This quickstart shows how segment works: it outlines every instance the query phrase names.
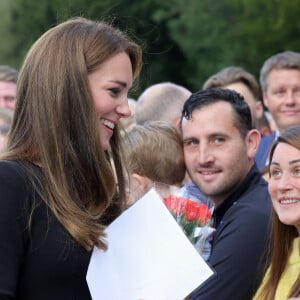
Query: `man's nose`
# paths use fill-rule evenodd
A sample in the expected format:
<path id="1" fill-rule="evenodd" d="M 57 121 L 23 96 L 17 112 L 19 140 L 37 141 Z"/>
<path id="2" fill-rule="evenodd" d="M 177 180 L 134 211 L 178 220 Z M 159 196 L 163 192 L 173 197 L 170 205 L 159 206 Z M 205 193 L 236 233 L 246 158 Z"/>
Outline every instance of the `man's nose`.
<path id="1" fill-rule="evenodd" d="M 212 150 L 208 145 L 204 144 L 200 144 L 199 149 L 199 163 L 202 164 L 207 164 L 212 162 L 213 160 L 213 155 Z"/>

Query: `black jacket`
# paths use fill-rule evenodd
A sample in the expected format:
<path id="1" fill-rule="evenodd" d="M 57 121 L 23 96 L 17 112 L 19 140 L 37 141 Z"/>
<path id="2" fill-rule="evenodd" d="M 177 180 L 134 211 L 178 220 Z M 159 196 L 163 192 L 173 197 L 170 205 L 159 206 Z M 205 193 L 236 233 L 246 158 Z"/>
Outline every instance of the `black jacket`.
<path id="1" fill-rule="evenodd" d="M 42 199 L 30 189 L 27 175 L 21 166 L 21 162 L 10 162 L 0 161 L 0 168 L 0 293 L 0 299 L 37 300 L 92 300 L 86 280 L 86 275 L 91 254 L 91 251 L 87 251 L 83 248 L 66 232 L 65 228 L 61 225 Z M 32 218 L 30 230 L 28 224 L 33 202 L 36 206 Z M 34 172 L 40 172 L 39 168 L 35 167 Z"/>
<path id="2" fill-rule="evenodd" d="M 267 182 L 261 176 L 255 164 L 243 182 L 214 213 L 216 230 L 213 242 L 211 256 L 208 262 L 216 273 L 206 282 L 195 290 L 192 294 L 192 300 L 246 300 L 251 299 L 256 290 L 263 275 L 263 263 L 270 234 L 269 227 L 271 207 L 271 202 L 267 187 Z"/>

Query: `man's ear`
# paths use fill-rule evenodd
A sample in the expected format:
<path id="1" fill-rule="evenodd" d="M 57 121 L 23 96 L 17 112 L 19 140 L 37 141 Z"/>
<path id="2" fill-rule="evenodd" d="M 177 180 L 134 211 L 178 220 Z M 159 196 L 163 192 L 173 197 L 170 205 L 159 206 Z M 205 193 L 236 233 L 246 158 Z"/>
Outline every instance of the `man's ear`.
<path id="1" fill-rule="evenodd" d="M 180 132 L 181 128 L 181 116 L 177 118 L 176 118 L 173 123 L 173 124 Z"/>
<path id="2" fill-rule="evenodd" d="M 254 158 L 254 157 L 259 146 L 259 145 L 261 139 L 261 135 L 259 131 L 255 129 L 253 129 L 249 131 L 246 137 L 247 151 L 247 153 L 249 158 Z"/>
<path id="3" fill-rule="evenodd" d="M 263 113 L 263 106 L 261 101 L 256 101 L 255 106 L 255 111 L 256 119 L 258 119 L 262 117 Z"/>
<path id="4" fill-rule="evenodd" d="M 262 94 L 263 98 L 263 102 L 266 108 L 270 107 L 269 106 L 269 100 L 266 92 L 263 92 L 263 96 Z"/>

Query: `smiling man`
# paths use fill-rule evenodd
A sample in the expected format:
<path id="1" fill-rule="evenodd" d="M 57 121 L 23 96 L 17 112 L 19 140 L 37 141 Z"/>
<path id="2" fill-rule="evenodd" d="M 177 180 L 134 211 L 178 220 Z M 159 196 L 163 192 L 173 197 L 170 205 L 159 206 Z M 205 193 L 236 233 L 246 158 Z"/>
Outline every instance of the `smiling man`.
<path id="1" fill-rule="evenodd" d="M 263 138 L 257 153 L 255 159 L 259 168 L 262 168 L 268 161 L 268 156 L 270 148 L 276 138 L 282 132 L 291 126 L 300 125 L 300 53 L 289 51 L 282 52 L 272 56 L 265 61 L 260 72 L 260 83 L 263 94 L 263 100 L 271 115 L 278 130 L 272 134 Z"/>
<path id="2" fill-rule="evenodd" d="M 183 108 L 181 124 L 185 162 L 189 176 L 204 194 L 211 198 L 215 205 L 214 218 L 216 231 L 212 245 L 212 253 L 208 262 L 216 272 L 215 276 L 195 290 L 192 294 L 191 299 L 212 300 L 222 300 L 227 299 L 244 300 L 251 299 L 261 278 L 262 274 L 260 263 L 263 257 L 269 233 L 268 226 L 271 204 L 266 182 L 262 179 L 254 161 L 255 153 L 260 141 L 260 134 L 256 129 L 252 129 L 251 113 L 249 107 L 241 95 L 231 90 L 213 88 L 194 93 L 186 102 Z"/>

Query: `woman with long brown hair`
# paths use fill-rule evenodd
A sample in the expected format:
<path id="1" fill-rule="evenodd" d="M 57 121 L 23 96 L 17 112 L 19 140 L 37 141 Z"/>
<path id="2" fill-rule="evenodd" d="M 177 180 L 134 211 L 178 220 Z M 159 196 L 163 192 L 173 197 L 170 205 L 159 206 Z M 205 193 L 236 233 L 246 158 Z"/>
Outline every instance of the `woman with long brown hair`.
<path id="1" fill-rule="evenodd" d="M 122 150 L 120 144 L 119 119 L 130 116 L 128 104 L 128 94 L 141 68 L 141 48 L 123 32 L 104 22 L 97 22 L 81 18 L 74 18 L 57 25 L 46 32 L 32 46 L 20 70 L 17 91 L 17 101 L 6 153 L 1 156 L 0 164 L 0 299 L 52 299 L 91 299 L 85 278 L 92 249 L 95 245 L 104 251 L 107 247 L 104 230 L 106 225 L 119 215 L 125 207 L 125 180 Z"/>
<path id="2" fill-rule="evenodd" d="M 272 222 L 272 233 L 270 257 L 270 264 L 262 284 L 254 298 L 256 300 L 282 300 L 293 297 L 300 297 L 300 126 L 295 126 L 288 129 L 279 136 L 270 153 L 270 166 L 269 171 L 270 175 L 269 184 L 269 192 L 271 196 L 273 205 Z"/>

